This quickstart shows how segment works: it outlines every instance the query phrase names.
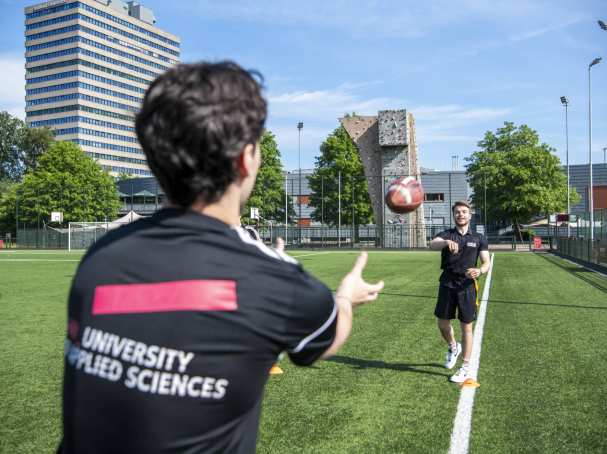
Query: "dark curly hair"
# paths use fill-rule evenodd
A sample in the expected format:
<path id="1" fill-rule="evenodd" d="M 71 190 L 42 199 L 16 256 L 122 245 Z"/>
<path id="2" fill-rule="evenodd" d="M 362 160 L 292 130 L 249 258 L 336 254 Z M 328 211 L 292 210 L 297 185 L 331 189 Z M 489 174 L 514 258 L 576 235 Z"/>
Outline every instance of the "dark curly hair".
<path id="1" fill-rule="evenodd" d="M 262 135 L 267 113 L 267 105 L 261 93 L 263 79 L 259 73 L 245 70 L 233 62 L 226 61 L 217 63 L 180 64 L 160 75 L 150 86 L 145 95 L 141 110 L 136 118 L 136 130 L 139 141 L 146 155 L 149 166 L 172 203 L 187 207 L 199 199 L 206 203 L 216 202 L 238 175 L 237 156 L 247 144 L 255 144 Z"/>

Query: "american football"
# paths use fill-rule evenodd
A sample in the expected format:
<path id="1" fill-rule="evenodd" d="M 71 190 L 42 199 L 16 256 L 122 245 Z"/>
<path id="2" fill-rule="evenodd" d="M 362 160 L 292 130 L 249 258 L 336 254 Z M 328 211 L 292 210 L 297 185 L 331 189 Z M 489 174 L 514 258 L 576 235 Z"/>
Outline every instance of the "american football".
<path id="1" fill-rule="evenodd" d="M 389 185 L 385 195 L 385 202 L 393 213 L 403 214 L 411 212 L 417 209 L 423 201 L 424 197 L 424 192 L 421 184 L 412 176 L 405 177 L 400 177 L 391 182 Z"/>

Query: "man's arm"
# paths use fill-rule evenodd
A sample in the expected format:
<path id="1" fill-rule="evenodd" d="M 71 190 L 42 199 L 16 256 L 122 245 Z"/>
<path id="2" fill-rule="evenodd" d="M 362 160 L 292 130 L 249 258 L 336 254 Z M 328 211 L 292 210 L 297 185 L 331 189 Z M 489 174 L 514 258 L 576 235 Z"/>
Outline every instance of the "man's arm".
<path id="1" fill-rule="evenodd" d="M 441 250 L 446 247 L 448 247 L 451 253 L 456 254 L 459 248 L 457 243 L 448 239 L 444 239 L 439 236 L 430 241 L 429 246 L 430 250 Z"/>
<path id="2" fill-rule="evenodd" d="M 362 273 L 367 261 L 367 253 L 363 252 L 358 257 L 352 269 L 343 279 L 335 295 L 335 301 L 338 309 L 336 331 L 334 340 L 330 347 L 324 352 L 321 358 L 327 358 L 333 355 L 338 351 L 348 338 L 352 328 L 353 310 L 357 306 L 377 299 L 379 293 L 384 286 L 384 282 L 380 281 L 375 284 L 369 284 L 363 280 Z"/>
<path id="3" fill-rule="evenodd" d="M 469 268 L 466 272 L 466 276 L 473 279 L 477 279 L 481 274 L 485 274 L 489 272 L 491 265 L 490 256 L 488 250 L 482 250 L 479 254 L 481 261 L 481 268 Z"/>
<path id="4" fill-rule="evenodd" d="M 490 255 L 488 250 L 483 250 L 485 251 L 480 251 L 481 266 L 480 269 L 482 274 L 484 274 L 488 273 L 491 267 Z"/>

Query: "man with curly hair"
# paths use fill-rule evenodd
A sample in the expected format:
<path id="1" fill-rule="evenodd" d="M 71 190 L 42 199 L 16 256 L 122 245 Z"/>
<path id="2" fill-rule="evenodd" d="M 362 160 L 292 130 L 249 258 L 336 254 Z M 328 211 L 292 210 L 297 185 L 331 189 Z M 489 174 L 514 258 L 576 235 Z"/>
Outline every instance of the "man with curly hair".
<path id="1" fill-rule="evenodd" d="M 135 127 L 150 168 L 167 195 L 169 205 L 151 216 L 107 234 L 88 251 L 77 270 L 69 296 L 63 396 L 63 439 L 60 453 L 102 453 L 201 452 L 254 453 L 263 393 L 270 367 L 284 350 L 295 364 L 305 366 L 336 353 L 351 332 L 353 307 L 376 299 L 384 283 L 368 284 L 361 278 L 367 257 L 362 253 L 349 273 L 344 277 L 335 295 L 279 248 L 273 249 L 254 239 L 239 227 L 239 216 L 253 188 L 261 160 L 259 142 L 266 118 L 266 104 L 257 75 L 229 62 L 177 65 L 156 79 L 147 90 Z"/>

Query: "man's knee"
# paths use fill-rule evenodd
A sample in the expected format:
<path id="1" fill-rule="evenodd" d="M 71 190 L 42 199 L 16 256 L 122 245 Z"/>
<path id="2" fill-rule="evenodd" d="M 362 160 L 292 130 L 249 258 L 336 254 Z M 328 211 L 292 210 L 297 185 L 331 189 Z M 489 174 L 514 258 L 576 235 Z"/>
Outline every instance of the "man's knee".
<path id="1" fill-rule="evenodd" d="M 460 323 L 462 332 L 463 333 L 467 335 L 472 335 L 473 329 L 473 323 L 466 323 L 462 322 Z"/>
<path id="2" fill-rule="evenodd" d="M 449 319 L 445 319 L 437 318 L 437 324 L 440 330 L 441 329 L 443 331 L 450 331 L 451 329 L 451 322 Z"/>

